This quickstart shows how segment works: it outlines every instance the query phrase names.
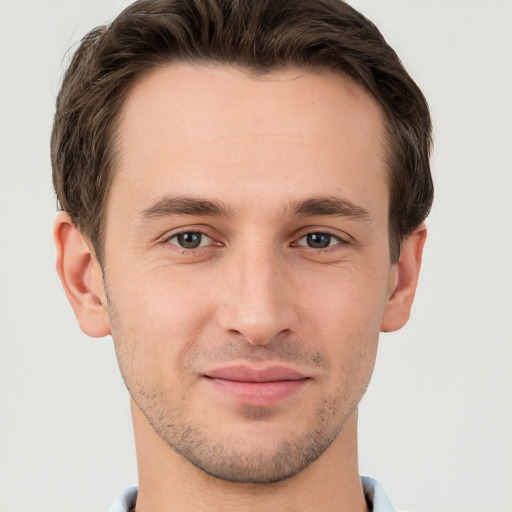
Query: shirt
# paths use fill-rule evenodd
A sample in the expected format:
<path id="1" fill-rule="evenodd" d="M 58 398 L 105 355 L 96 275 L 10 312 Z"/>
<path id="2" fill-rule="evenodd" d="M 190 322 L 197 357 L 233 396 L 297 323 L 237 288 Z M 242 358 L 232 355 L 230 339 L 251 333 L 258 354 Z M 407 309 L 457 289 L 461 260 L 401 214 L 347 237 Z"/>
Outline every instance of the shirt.
<path id="1" fill-rule="evenodd" d="M 377 481 L 368 477 L 362 476 L 361 480 L 366 499 L 371 507 L 373 512 L 396 512 L 386 495 L 383 489 Z M 137 495 L 137 487 L 133 486 L 124 490 L 116 499 L 109 510 L 109 512 L 129 512 L 135 507 Z"/>

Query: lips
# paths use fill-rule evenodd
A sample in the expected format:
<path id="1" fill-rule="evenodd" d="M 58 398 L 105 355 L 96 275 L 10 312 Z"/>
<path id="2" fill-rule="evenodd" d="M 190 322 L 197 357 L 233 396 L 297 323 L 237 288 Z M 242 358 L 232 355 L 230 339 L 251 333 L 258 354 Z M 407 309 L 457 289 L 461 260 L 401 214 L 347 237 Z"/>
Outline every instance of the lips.
<path id="1" fill-rule="evenodd" d="M 260 383 L 266 382 L 289 381 L 295 381 L 303 379 L 307 377 L 299 372 L 290 368 L 282 366 L 273 366 L 262 369 L 255 369 L 245 366 L 234 366 L 215 369 L 207 372 L 206 377 L 221 379 L 232 381 Z"/>
<path id="2" fill-rule="evenodd" d="M 205 375 L 206 381 L 217 390 L 243 404 L 250 405 L 270 405 L 282 401 L 299 391 L 308 381 L 309 377 L 293 369 L 283 366 L 272 366 L 261 369 L 253 368 L 246 366 L 231 366 L 210 370 Z"/>

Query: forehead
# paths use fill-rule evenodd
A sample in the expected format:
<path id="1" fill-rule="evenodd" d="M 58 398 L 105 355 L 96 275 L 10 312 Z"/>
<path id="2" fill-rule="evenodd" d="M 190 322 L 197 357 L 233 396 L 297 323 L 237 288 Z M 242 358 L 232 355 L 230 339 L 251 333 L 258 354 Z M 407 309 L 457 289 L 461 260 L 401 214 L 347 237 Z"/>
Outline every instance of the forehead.
<path id="1" fill-rule="evenodd" d="M 154 70 L 137 83 L 124 104 L 119 130 L 119 164 L 113 185 L 112 196 L 133 194 L 140 201 L 151 200 L 165 193 L 211 195 L 212 191 L 234 201 L 233 189 L 241 203 L 249 196 L 270 198 L 273 194 L 288 195 L 288 201 L 307 199 L 308 194 L 340 193 L 349 199 L 368 188 L 368 182 L 378 182 L 387 201 L 387 183 L 384 153 L 384 122 L 379 106 L 363 89 L 348 78 L 330 73 L 310 73 L 296 69 L 289 69 L 255 78 L 240 70 L 221 66 L 196 66 L 188 64 L 174 64 Z"/>

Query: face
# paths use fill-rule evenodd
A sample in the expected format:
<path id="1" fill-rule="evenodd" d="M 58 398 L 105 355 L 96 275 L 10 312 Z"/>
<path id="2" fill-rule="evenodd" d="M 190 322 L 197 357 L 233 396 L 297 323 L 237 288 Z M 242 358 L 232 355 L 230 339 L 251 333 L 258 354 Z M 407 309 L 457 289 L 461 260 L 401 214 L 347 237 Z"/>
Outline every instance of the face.
<path id="1" fill-rule="evenodd" d="M 235 69 L 175 65 L 152 72 L 136 86 L 125 103 L 120 129 L 120 160 L 109 198 L 105 244 L 104 279 L 108 301 L 108 317 L 123 377 L 136 404 L 162 439 L 194 465 L 222 479 L 247 482 L 277 481 L 296 474 L 328 449 L 356 407 L 367 386 L 374 363 L 379 332 L 395 282 L 388 241 L 388 189 L 383 142 L 384 130 L 380 109 L 364 91 L 344 77 L 287 71 L 254 79 Z"/>

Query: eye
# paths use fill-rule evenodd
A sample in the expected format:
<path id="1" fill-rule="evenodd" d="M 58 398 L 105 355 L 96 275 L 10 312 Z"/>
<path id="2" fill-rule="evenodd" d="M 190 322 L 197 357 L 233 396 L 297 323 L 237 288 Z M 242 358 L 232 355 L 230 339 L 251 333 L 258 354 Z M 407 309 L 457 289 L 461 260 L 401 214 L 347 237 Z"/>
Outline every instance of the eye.
<path id="1" fill-rule="evenodd" d="M 212 239 L 203 233 L 201 232 L 190 231 L 176 234 L 169 238 L 168 241 L 170 243 L 178 246 L 185 249 L 194 249 L 206 246 L 211 244 Z"/>
<path id="2" fill-rule="evenodd" d="M 328 233 L 315 232 L 313 233 L 309 233 L 301 238 L 297 241 L 296 245 L 303 246 L 307 246 L 311 248 L 318 249 L 322 249 L 337 245 L 341 243 L 341 240 L 337 237 Z"/>

